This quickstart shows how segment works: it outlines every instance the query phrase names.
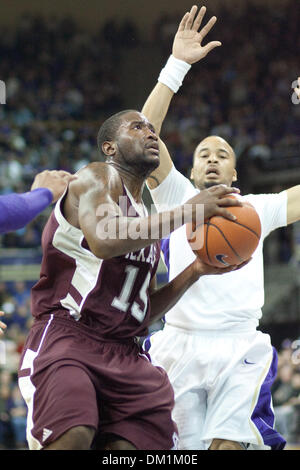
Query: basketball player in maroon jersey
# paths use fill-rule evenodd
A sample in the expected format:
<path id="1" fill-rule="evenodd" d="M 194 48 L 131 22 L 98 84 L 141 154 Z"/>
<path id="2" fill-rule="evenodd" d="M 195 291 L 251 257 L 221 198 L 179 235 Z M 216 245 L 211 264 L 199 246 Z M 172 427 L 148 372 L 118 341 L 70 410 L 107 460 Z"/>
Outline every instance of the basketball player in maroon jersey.
<path id="1" fill-rule="evenodd" d="M 24 348 L 19 369 L 19 386 L 28 406 L 27 438 L 30 449 L 88 449 L 92 448 L 119 449 L 176 449 L 177 429 L 171 418 L 173 403 L 173 391 L 165 371 L 151 363 L 151 359 L 141 348 L 136 338 L 146 335 L 148 326 L 159 319 L 201 275 L 228 272 L 236 267 L 221 269 L 203 265 L 198 259 L 171 282 L 160 289 L 155 289 L 155 277 L 160 255 L 159 240 L 162 236 L 163 224 L 161 214 L 148 215 L 142 202 L 142 192 L 145 180 L 159 164 L 158 139 L 152 126 L 144 116 L 136 111 L 124 111 L 110 118 L 102 125 L 98 135 L 98 144 L 106 162 L 93 162 L 78 172 L 78 178 L 71 182 L 64 195 L 60 198 L 45 227 L 42 239 L 43 256 L 40 278 L 32 290 L 32 312 L 35 319 Z M 190 221 L 195 221 L 197 204 L 203 204 L 205 218 L 217 214 L 232 218 L 226 207 L 240 204 L 225 196 L 235 190 L 222 185 L 204 191 L 188 202 Z M 170 221 L 170 233 L 181 218 L 182 208 L 166 213 Z M 133 223 L 137 233 L 149 233 L 148 237 L 124 237 L 124 231 L 132 229 Z M 117 227 L 112 237 L 108 227 Z"/>

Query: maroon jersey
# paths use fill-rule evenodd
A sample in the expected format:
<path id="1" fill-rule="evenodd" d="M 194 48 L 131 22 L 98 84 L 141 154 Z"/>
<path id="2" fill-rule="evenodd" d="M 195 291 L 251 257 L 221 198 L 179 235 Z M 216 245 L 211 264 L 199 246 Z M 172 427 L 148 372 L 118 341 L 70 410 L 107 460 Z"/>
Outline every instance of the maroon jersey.
<path id="1" fill-rule="evenodd" d="M 90 250 L 81 230 L 69 224 L 63 215 L 61 208 L 63 197 L 56 205 L 45 227 L 42 238 L 43 258 L 41 268 L 40 279 L 32 290 L 32 313 L 34 317 L 39 318 L 51 313 L 58 317 L 72 316 L 77 322 L 89 327 L 103 339 L 127 339 L 137 336 L 146 336 L 150 313 L 149 296 L 148 290 L 149 284 L 157 269 L 160 253 L 159 243 L 153 244 L 141 250 L 117 257 L 105 260 L 97 258 Z M 131 216 L 135 210 L 135 215 L 139 215 L 134 207 L 134 201 L 126 189 L 126 200 Z"/>

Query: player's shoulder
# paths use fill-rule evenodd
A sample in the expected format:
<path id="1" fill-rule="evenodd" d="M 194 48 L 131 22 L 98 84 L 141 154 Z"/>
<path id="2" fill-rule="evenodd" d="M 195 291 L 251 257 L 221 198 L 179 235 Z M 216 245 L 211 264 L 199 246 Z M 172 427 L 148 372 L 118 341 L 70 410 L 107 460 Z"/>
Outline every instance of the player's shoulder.
<path id="1" fill-rule="evenodd" d="M 79 195 L 88 191 L 95 191 L 100 192 L 104 190 L 106 191 L 115 190 L 122 190 L 122 182 L 118 171 L 111 165 L 107 163 L 103 162 L 91 162 L 77 172 L 78 179 L 74 181 L 70 187 L 73 192 Z"/>
<path id="2" fill-rule="evenodd" d="M 261 196 L 263 195 L 259 194 L 250 194 L 252 193 L 244 195 L 239 195 L 239 197 L 242 201 L 250 203 L 255 203 L 260 201 L 261 200 L 262 200 Z"/>
<path id="3" fill-rule="evenodd" d="M 268 198 L 266 198 L 264 194 L 255 194 L 249 193 L 251 194 L 242 195 L 239 197 L 241 200 L 243 202 L 251 204 L 256 210 L 257 212 L 262 213 L 265 205 L 268 200 Z"/>
<path id="4" fill-rule="evenodd" d="M 244 195 L 241 196 L 242 200 L 254 204 L 252 205 L 258 204 L 256 205 L 273 204 L 271 203 L 277 204 L 281 201 L 284 202 L 285 198 L 283 197 L 283 193 L 279 192 L 281 193 L 263 193 L 255 194 L 251 193 Z"/>
<path id="5" fill-rule="evenodd" d="M 286 198 L 284 193 L 262 193 L 258 194 L 249 194 L 242 196 L 242 200 L 251 204 L 255 209 L 260 216 L 261 219 L 267 219 L 272 218 L 274 214 L 283 212 L 281 211 L 286 209 Z"/>
<path id="6" fill-rule="evenodd" d="M 179 184 L 183 187 L 187 186 L 188 187 L 194 187 L 193 183 L 191 181 L 186 175 L 181 172 L 173 165 L 171 169 L 166 177 L 161 184 L 167 185 L 168 184 L 170 185 Z"/>
<path id="7" fill-rule="evenodd" d="M 119 181 L 120 179 L 119 173 L 113 166 L 108 163 L 104 162 L 92 162 L 87 165 L 78 171 L 77 175 L 79 176 L 79 179 L 83 179 L 84 181 L 93 182 L 93 181 L 98 182 L 101 180 L 107 180 L 112 181 L 116 180 Z"/>

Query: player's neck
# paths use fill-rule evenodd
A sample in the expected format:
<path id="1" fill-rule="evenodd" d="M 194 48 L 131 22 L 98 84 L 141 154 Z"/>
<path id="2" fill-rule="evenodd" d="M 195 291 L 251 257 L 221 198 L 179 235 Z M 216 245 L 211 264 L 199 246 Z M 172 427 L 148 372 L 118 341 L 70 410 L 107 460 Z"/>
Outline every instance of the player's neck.
<path id="1" fill-rule="evenodd" d="M 117 170 L 123 182 L 131 194 L 134 199 L 138 202 L 142 202 L 142 195 L 144 187 L 145 182 L 145 178 L 140 175 L 136 175 L 131 169 L 125 168 L 121 166 L 114 162 L 113 165 Z"/>

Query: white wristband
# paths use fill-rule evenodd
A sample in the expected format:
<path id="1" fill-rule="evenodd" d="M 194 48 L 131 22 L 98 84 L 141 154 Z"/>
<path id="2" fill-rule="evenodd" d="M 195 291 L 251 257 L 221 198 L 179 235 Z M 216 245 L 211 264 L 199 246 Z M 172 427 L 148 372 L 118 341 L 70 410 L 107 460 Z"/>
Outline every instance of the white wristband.
<path id="1" fill-rule="evenodd" d="M 187 73 L 190 69 L 191 65 L 181 60 L 176 58 L 172 54 L 168 60 L 165 66 L 161 71 L 158 80 L 159 82 L 164 84 L 170 88 L 176 94 L 182 84 L 184 78 Z"/>

